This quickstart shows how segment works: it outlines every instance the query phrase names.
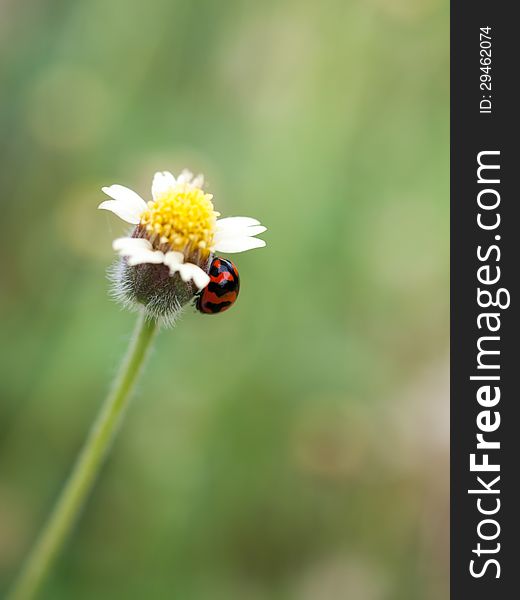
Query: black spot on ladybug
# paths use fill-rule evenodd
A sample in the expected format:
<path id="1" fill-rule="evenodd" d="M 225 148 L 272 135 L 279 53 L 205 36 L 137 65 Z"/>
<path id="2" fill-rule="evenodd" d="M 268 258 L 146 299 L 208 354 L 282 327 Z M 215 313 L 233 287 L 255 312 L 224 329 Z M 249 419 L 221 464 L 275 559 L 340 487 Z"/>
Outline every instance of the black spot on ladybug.
<path id="1" fill-rule="evenodd" d="M 210 302 L 205 303 L 205 309 L 203 312 L 207 313 L 216 314 L 225 311 L 234 303 L 230 301 L 225 301 L 217 304 Z"/>

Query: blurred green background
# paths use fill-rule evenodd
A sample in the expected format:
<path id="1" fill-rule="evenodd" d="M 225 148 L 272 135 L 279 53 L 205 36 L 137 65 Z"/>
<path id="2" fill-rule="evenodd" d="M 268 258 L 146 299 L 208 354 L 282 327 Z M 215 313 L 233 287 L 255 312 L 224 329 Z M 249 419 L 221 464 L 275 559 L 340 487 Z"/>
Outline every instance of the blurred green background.
<path id="1" fill-rule="evenodd" d="M 243 283 L 239 301 L 231 312 L 209 318 L 189 309 L 176 329 L 162 332 L 101 479 L 41 598 L 45 599 L 318 600 L 437 600 L 448 597 L 448 330 L 448 5 L 440 0 L 286 0 L 275 2 L 161 0 L 129 1 L 3 0 L 0 4 L 0 178 L 2 213 L 0 420 L 0 597 L 46 517 L 109 385 L 136 319 L 108 299 L 105 271 L 113 259 L 111 240 L 127 230 L 115 216 L 96 210 L 103 185 L 121 182 L 147 197 L 154 170 L 202 170 L 223 215 L 252 215 L 268 226 L 267 249 L 234 256 Z"/>

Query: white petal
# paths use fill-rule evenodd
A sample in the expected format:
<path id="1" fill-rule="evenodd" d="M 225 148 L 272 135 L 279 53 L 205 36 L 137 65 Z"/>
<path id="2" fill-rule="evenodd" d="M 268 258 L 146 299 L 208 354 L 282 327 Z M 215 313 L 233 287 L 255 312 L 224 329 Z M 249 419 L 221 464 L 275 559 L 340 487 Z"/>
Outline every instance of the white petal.
<path id="1" fill-rule="evenodd" d="M 131 224 L 137 225 L 140 221 L 140 216 L 142 212 L 141 210 L 136 211 L 135 209 L 120 201 L 109 200 L 101 203 L 97 208 L 100 209 L 111 211 L 124 221 Z"/>
<path id="2" fill-rule="evenodd" d="M 98 208 L 111 211 L 125 221 L 134 224 L 138 224 L 142 213 L 147 207 L 145 201 L 136 193 L 130 189 L 120 185 L 114 185 L 107 187 L 103 187 L 102 191 L 114 200 L 105 201 L 100 204 Z"/>
<path id="3" fill-rule="evenodd" d="M 154 251 L 149 241 L 141 238 L 119 238 L 113 241 L 113 247 L 121 256 L 126 257 L 129 265 L 132 266 L 145 263 L 160 264 L 164 262 L 165 256 L 163 252 L 159 251 Z"/>
<path id="4" fill-rule="evenodd" d="M 147 249 L 151 250 L 152 246 L 150 242 L 146 239 L 142 238 L 132 238 L 126 237 L 114 240 L 112 246 L 115 251 L 120 252 L 130 251 L 134 249 Z"/>
<path id="5" fill-rule="evenodd" d="M 247 227 L 251 226 L 260 225 L 259 221 L 253 218 L 247 217 L 228 217 L 217 220 L 216 225 L 216 231 L 228 229 L 233 229 Z"/>
<path id="6" fill-rule="evenodd" d="M 169 251 L 164 258 L 164 262 L 170 269 L 170 275 L 172 275 L 176 272 L 179 272 L 182 280 L 186 282 L 193 280 L 196 286 L 201 289 L 207 286 L 209 282 L 209 277 L 201 268 L 194 264 L 190 263 L 183 263 L 184 257 L 182 253 L 173 251 Z"/>
<path id="7" fill-rule="evenodd" d="M 234 229 L 229 228 L 224 230 L 216 231 L 214 238 L 214 244 L 217 244 L 225 240 L 238 238 L 245 237 L 252 237 L 260 234 L 266 231 L 267 228 L 261 225 L 255 225 L 257 226 L 246 227 L 242 227 Z"/>
<path id="8" fill-rule="evenodd" d="M 193 173 L 191 173 L 188 169 L 184 169 L 181 173 L 177 178 L 177 182 L 180 183 L 189 183 L 192 181 L 193 177 Z"/>
<path id="9" fill-rule="evenodd" d="M 198 289 L 201 289 L 205 287 L 209 284 L 210 278 L 201 268 L 194 264 L 190 263 L 184 263 L 179 266 L 179 273 L 183 281 L 186 282 L 193 280 Z"/>
<path id="10" fill-rule="evenodd" d="M 196 287 L 200 290 L 208 286 L 209 282 L 210 282 L 210 278 L 207 273 L 205 273 L 202 269 L 198 268 L 196 272 L 194 272 L 193 277 L 193 281 Z"/>
<path id="11" fill-rule="evenodd" d="M 215 251 L 227 253 L 236 253 L 245 251 L 256 248 L 265 247 L 267 243 L 263 240 L 252 237 L 242 237 L 238 238 L 227 238 L 214 245 Z"/>
<path id="12" fill-rule="evenodd" d="M 155 201 L 161 194 L 163 194 L 171 188 L 176 185 L 176 178 L 169 172 L 165 171 L 155 173 L 152 184 L 152 196 Z"/>
<path id="13" fill-rule="evenodd" d="M 191 182 L 194 187 L 202 188 L 204 184 L 204 177 L 202 174 L 198 174 L 193 180 L 192 182 Z"/>
<path id="14" fill-rule="evenodd" d="M 171 274 L 179 270 L 178 265 L 183 263 L 184 258 L 183 253 L 174 251 L 168 251 L 165 255 L 164 262 L 170 269 Z"/>
<path id="15" fill-rule="evenodd" d="M 121 201 L 135 204 L 146 208 L 146 204 L 144 200 L 135 192 L 129 188 L 118 184 L 115 184 L 110 186 L 102 188 L 102 191 L 113 199 L 119 201 Z"/>
<path id="16" fill-rule="evenodd" d="M 140 264 L 160 264 L 164 262 L 164 253 L 160 251 L 156 251 L 141 249 L 136 249 L 136 250 L 124 255 L 127 257 L 128 265 L 133 266 Z"/>
<path id="17" fill-rule="evenodd" d="M 130 206 L 132 206 L 136 209 L 143 210 L 147 209 L 146 203 L 136 192 L 122 185 L 115 184 L 110 186 L 102 188 L 102 191 L 114 200 L 126 203 Z"/>

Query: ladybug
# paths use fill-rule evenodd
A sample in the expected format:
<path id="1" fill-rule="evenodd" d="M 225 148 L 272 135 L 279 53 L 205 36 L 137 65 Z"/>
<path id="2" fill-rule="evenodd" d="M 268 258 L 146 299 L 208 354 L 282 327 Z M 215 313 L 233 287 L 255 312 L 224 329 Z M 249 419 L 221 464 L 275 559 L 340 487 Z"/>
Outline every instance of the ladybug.
<path id="1" fill-rule="evenodd" d="M 212 260 L 209 272 L 210 282 L 200 293 L 197 298 L 195 306 L 199 312 L 206 314 L 214 314 L 226 311 L 232 306 L 238 297 L 240 285 L 238 272 L 236 266 L 229 260 L 217 257 Z"/>

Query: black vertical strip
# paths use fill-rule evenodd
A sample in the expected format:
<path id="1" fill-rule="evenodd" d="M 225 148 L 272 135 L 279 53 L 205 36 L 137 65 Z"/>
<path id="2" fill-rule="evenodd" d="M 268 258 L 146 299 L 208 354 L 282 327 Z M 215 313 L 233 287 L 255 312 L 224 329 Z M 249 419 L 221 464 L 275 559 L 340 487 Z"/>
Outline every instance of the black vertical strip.
<path id="1" fill-rule="evenodd" d="M 518 23 L 514 16 L 515 3 L 474 0 L 453 0 L 451 11 L 451 367 L 451 598 L 457 600 L 500 600 L 520 597 L 520 416 L 520 399 L 516 379 L 520 374 L 518 289 L 520 248 L 519 191 L 515 189 L 520 172 L 518 112 L 520 99 L 516 91 L 519 68 Z M 478 155 L 482 152 L 481 162 L 501 168 L 482 170 L 480 184 L 478 180 Z M 478 225 L 479 212 L 482 225 L 490 227 L 500 219 L 500 224 L 488 230 Z M 485 470 L 485 460 L 500 471 Z M 486 64 L 487 53 L 481 50 L 491 50 L 491 65 Z M 476 470 L 470 470 L 472 453 Z M 477 449 L 478 433 L 483 446 Z M 497 305 L 485 307 L 489 299 Z M 486 352 L 479 357 L 479 345 Z M 499 205 L 492 209 L 494 198 Z"/>

